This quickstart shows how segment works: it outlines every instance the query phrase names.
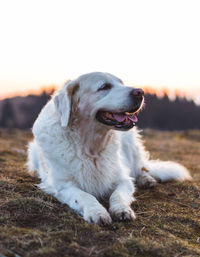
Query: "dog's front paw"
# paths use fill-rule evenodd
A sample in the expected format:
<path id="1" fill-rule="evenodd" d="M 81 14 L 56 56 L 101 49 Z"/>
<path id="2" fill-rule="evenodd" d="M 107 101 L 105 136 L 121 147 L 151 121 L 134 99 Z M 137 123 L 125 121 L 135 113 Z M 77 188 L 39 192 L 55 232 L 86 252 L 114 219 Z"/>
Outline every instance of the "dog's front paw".
<path id="1" fill-rule="evenodd" d="M 134 211 L 129 207 L 131 206 L 119 206 L 119 205 L 116 207 L 111 207 L 109 210 L 110 213 L 112 218 L 115 220 L 134 220 L 136 217 Z"/>
<path id="2" fill-rule="evenodd" d="M 108 225 L 112 223 L 112 220 L 109 213 L 107 211 L 103 206 L 99 206 L 101 207 L 88 208 L 85 212 L 83 218 L 89 223 L 94 223 L 100 225 Z"/>

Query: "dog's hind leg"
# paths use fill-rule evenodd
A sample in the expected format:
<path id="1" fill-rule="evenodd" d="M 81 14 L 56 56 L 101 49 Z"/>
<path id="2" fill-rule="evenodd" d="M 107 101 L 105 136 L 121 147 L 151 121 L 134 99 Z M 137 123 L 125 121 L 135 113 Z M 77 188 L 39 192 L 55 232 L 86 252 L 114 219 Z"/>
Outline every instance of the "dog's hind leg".
<path id="1" fill-rule="evenodd" d="M 154 187 L 157 183 L 155 179 L 149 174 L 147 169 L 145 169 L 145 163 L 148 162 L 149 157 L 149 153 L 144 149 L 143 143 L 136 129 L 133 129 L 135 130 L 123 134 L 122 147 L 122 155 L 123 155 L 126 166 L 130 167 L 130 175 L 135 179 L 138 186 L 146 188 L 150 187 Z"/>
<path id="2" fill-rule="evenodd" d="M 165 182 L 172 180 L 180 181 L 187 180 L 191 179 L 189 172 L 185 167 L 178 163 L 169 161 L 150 160 L 148 151 L 145 150 L 143 143 L 138 134 L 136 130 L 132 130 L 132 134 L 128 132 L 126 135 L 124 132 L 124 139 L 122 143 L 124 158 L 126 165 L 130 166 L 131 172 L 131 176 L 136 179 L 136 183 L 137 183 L 139 187 L 152 187 L 156 185 L 156 181 Z"/>
<path id="3" fill-rule="evenodd" d="M 143 167 L 141 170 L 142 170 L 141 174 L 137 177 L 137 185 L 142 188 L 151 188 L 155 186 L 156 186 L 157 182 L 152 176 L 147 173 L 149 171 L 147 170 Z"/>

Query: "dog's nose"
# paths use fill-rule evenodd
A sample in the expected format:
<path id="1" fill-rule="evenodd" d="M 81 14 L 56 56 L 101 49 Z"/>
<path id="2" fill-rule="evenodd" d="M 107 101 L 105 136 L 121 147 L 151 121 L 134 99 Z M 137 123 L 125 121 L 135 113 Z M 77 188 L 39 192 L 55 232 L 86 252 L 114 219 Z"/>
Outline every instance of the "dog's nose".
<path id="1" fill-rule="evenodd" d="M 132 96 L 136 97 L 140 97 L 144 96 L 144 91 L 142 89 L 138 88 L 134 88 L 131 92 Z"/>

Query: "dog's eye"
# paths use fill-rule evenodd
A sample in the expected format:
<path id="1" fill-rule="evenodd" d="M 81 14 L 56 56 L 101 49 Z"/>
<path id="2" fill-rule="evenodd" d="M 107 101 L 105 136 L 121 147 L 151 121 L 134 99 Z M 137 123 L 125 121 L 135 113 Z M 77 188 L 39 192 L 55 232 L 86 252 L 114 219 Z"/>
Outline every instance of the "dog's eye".
<path id="1" fill-rule="evenodd" d="M 98 91 L 105 90 L 110 90 L 112 87 L 112 85 L 108 83 L 106 83 L 102 85 L 98 90 Z"/>

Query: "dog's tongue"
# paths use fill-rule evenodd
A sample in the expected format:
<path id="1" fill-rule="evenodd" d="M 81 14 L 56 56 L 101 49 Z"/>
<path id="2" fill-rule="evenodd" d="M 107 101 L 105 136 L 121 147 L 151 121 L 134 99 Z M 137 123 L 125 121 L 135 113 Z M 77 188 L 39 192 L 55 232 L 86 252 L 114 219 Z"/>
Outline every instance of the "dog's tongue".
<path id="1" fill-rule="evenodd" d="M 119 122 L 123 122 L 126 118 L 127 116 L 128 118 L 128 119 L 134 122 L 137 122 L 138 120 L 136 116 L 132 114 L 132 115 L 119 114 L 115 114 L 115 112 L 113 115 L 114 119 L 118 121 Z"/>
<path id="2" fill-rule="evenodd" d="M 113 115 L 114 119 L 118 121 L 119 122 L 123 122 L 125 120 L 126 116 L 127 115 L 121 114 L 116 114 L 114 113 Z"/>

